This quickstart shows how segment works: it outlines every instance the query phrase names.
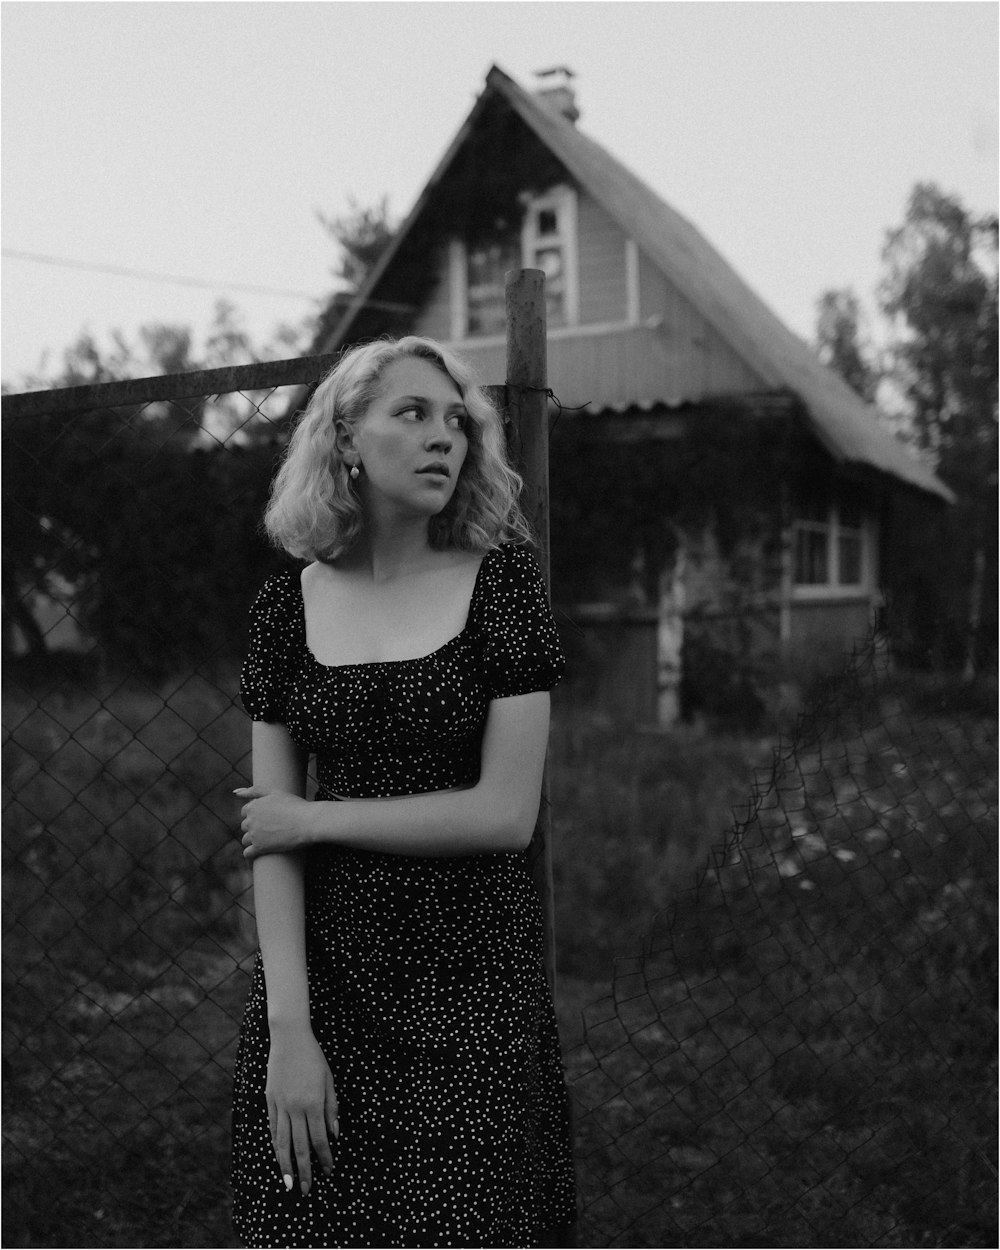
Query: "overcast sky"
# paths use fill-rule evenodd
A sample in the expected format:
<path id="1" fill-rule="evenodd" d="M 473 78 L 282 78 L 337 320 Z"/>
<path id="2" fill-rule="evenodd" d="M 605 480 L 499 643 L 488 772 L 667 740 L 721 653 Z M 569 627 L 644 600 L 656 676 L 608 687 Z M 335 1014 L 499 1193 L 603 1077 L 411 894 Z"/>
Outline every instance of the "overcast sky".
<path id="1" fill-rule="evenodd" d="M 467 114 L 493 62 L 528 87 L 536 70 L 563 63 L 575 70 L 582 129 L 611 150 L 697 226 L 795 332 L 812 338 L 817 296 L 828 287 L 851 286 L 870 303 L 878 277 L 883 232 L 902 219 L 909 191 L 917 180 L 933 180 L 978 213 L 997 209 L 997 5 L 993 3 L 586 3 L 336 3 L 3 3 L 3 379 L 15 384 L 49 352 L 51 365 L 85 327 L 102 339 L 112 326 L 131 334 L 144 321 L 188 323 L 202 334 L 218 297 L 235 301 L 255 338 L 264 339 L 278 322 L 298 322 L 330 288 L 334 249 L 315 216 L 345 212 L 349 195 L 369 204 L 387 193 L 394 215 L 404 215 Z M 39 263 L 10 252 L 183 276 L 216 285 L 200 288 Z M 243 285 L 273 288 L 268 296 L 226 289 Z"/>

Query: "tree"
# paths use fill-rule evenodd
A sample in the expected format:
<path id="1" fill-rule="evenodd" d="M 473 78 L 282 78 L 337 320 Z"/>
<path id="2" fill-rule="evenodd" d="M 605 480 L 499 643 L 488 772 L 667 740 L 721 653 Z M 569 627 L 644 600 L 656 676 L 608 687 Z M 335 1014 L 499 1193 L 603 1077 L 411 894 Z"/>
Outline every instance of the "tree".
<path id="1" fill-rule="evenodd" d="M 253 568 L 272 558 L 257 535 L 276 448 L 228 438 L 253 414 L 252 396 L 224 395 L 178 404 L 150 404 L 82 414 L 66 422 L 54 417 L 4 422 L 4 618 L 17 626 L 29 653 L 45 655 L 46 641 L 31 610 L 38 598 L 68 587 L 74 613 L 107 655 L 137 667 L 168 666 L 238 636 Z M 213 368 L 297 355 L 341 315 L 345 300 L 334 295 L 324 313 L 297 326 L 279 325 L 263 346 L 250 340 L 233 305 L 220 300 L 204 342 L 197 342 L 190 327 L 153 322 L 141 326 L 133 338 L 113 329 L 105 347 L 86 331 L 61 354 L 61 365 L 3 389 L 42 390 Z M 386 198 L 367 208 L 350 199 L 348 213 L 332 218 L 318 216 L 341 250 L 334 274 L 353 293 L 362 283 L 393 235 Z M 207 525 L 205 505 L 216 509 Z"/>
<path id="2" fill-rule="evenodd" d="M 871 347 L 862 341 L 860 305 L 852 289 L 827 290 L 817 302 L 817 345 L 821 359 L 850 385 L 865 402 L 874 402 L 879 380 L 879 370 L 874 361 Z"/>
<path id="3" fill-rule="evenodd" d="M 358 291 L 394 236 L 394 229 L 391 223 L 387 196 L 383 196 L 375 205 L 361 206 L 353 196 L 348 196 L 348 212 L 332 219 L 318 210 L 318 219 L 342 251 L 336 268 L 332 270 L 334 277 L 345 283 L 350 292 Z"/>
<path id="4" fill-rule="evenodd" d="M 894 326 L 893 369 L 910 402 L 913 425 L 921 448 L 932 456 L 944 476 L 957 471 L 973 448 L 987 449 L 996 439 L 997 345 L 997 217 L 973 218 L 958 200 L 928 183 L 915 186 L 903 225 L 888 232 L 883 254 L 886 273 L 880 288 L 881 306 Z"/>
<path id="5" fill-rule="evenodd" d="M 246 422 L 252 398 L 240 394 L 178 404 L 155 404 L 82 414 L 68 422 L 49 417 L 4 422 L 4 616 L 18 628 L 30 654 L 45 655 L 46 641 L 30 609 L 37 596 L 50 594 L 56 585 L 71 587 L 73 613 L 110 657 L 139 668 L 162 670 L 238 638 L 245 611 L 244 596 L 257 568 L 273 558 L 256 532 L 273 468 L 274 446 L 227 443 L 228 436 Z M 344 295 L 333 297 L 322 314 L 297 326 L 279 325 L 264 345 L 253 344 L 232 304 L 219 300 L 205 341 L 197 344 L 190 327 L 153 322 L 142 326 L 131 341 L 119 330 L 110 331 L 110 347 L 103 347 L 86 331 L 62 355 L 61 368 L 21 379 L 18 390 L 39 390 L 206 369 L 298 355 L 308 341 L 323 337 L 345 307 Z M 351 198 L 348 212 L 336 218 L 318 216 L 341 250 L 334 274 L 352 292 L 360 287 L 393 235 L 385 196 L 375 206 L 361 207 Z"/>
<path id="6" fill-rule="evenodd" d="M 3 429 L 4 522 L 3 531 L 3 598 L 5 619 L 17 626 L 29 654 L 44 655 L 48 645 L 31 609 L 46 598 L 65 599 L 73 616 L 107 657 L 149 674 L 232 647 L 241 634 L 247 588 L 271 557 L 256 533 L 276 452 L 266 441 L 247 445 L 225 437 L 253 416 L 252 396 L 225 396 L 172 403 L 128 405 L 64 417 L 5 418 Z M 111 332 L 111 349 L 103 351 L 88 333 L 64 352 L 62 373 L 35 381 L 31 389 L 79 385 L 251 362 L 288 347 L 281 337 L 259 349 L 250 340 L 231 305 L 220 302 L 206 342 L 198 347 L 188 327 L 152 323 L 141 327 L 131 342 L 119 331 Z"/>
<path id="7" fill-rule="evenodd" d="M 889 368 L 898 391 L 905 398 L 915 444 L 956 496 L 956 506 L 937 523 L 914 517 L 909 526 L 909 556 L 936 619 L 937 643 L 960 660 L 967 677 L 985 662 L 995 662 L 997 391 L 997 217 L 972 215 L 957 199 L 930 183 L 920 183 L 912 191 L 903 224 L 887 232 L 883 255 L 885 273 L 879 292 L 881 306 L 891 325 Z"/>
<path id="8" fill-rule="evenodd" d="M 361 206 L 353 196 L 348 196 L 348 212 L 332 218 L 317 210 L 317 218 L 340 249 L 337 266 L 330 271 L 344 287 L 333 295 L 319 316 L 313 340 L 313 351 L 319 350 L 319 345 L 328 339 L 351 302 L 352 297 L 361 289 L 370 273 L 394 238 L 395 230 L 391 220 L 387 196 L 383 196 L 375 205 Z"/>

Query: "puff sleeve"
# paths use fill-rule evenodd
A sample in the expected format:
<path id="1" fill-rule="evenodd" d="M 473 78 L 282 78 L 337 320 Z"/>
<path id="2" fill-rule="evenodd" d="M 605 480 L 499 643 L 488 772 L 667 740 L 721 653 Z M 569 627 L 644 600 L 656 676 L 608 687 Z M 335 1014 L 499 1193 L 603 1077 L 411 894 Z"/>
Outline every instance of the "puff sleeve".
<path id="1" fill-rule="evenodd" d="M 297 589 L 292 573 L 279 573 L 269 578 L 260 589 L 250 610 L 249 649 L 241 671 L 240 693 L 242 704 L 249 715 L 254 721 L 283 722 L 285 718 L 285 703 L 292 660 L 297 638 L 298 619 L 301 615 Z"/>
<path id="2" fill-rule="evenodd" d="M 505 543 L 486 557 L 481 571 L 482 594 L 477 597 L 476 628 L 482 642 L 482 659 L 486 691 L 490 699 L 551 690 L 561 678 L 565 667 L 565 660 L 551 611 L 540 567 L 533 553 L 525 547 Z"/>

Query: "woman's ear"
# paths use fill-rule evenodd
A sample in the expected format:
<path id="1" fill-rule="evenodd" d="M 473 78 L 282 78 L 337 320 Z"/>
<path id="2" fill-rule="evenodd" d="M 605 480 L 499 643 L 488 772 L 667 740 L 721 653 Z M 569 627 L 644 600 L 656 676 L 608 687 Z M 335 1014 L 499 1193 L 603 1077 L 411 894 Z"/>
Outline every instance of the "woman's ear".
<path id="1" fill-rule="evenodd" d="M 353 427 L 346 421 L 339 419 L 335 423 L 335 444 L 339 453 L 344 456 L 355 451 Z"/>

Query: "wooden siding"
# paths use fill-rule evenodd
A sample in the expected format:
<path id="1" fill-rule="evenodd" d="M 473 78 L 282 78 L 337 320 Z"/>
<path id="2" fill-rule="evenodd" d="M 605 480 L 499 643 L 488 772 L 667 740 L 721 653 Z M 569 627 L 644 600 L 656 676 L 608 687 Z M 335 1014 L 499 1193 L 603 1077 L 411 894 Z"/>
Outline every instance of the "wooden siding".
<path id="1" fill-rule="evenodd" d="M 764 381 L 722 338 L 710 324 L 652 263 L 646 255 L 640 252 L 639 276 L 640 294 L 640 315 L 643 323 L 660 321 L 659 329 L 670 361 L 670 390 L 686 399 L 697 400 L 716 395 L 762 391 L 769 389 Z"/>
<path id="2" fill-rule="evenodd" d="M 567 333 L 550 333 L 548 341 L 548 377 L 550 386 L 564 405 L 575 406 L 587 403 L 592 413 L 607 408 L 622 408 L 637 404 L 651 406 L 658 402 L 682 402 L 686 397 L 681 389 L 674 389 L 674 379 L 682 365 L 668 350 L 661 333 L 656 329 L 624 326 L 590 331 L 583 327 Z M 503 382 L 505 364 L 505 348 L 502 341 L 492 340 L 478 343 L 471 339 L 451 345 L 474 366 L 486 382 Z"/>
<path id="3" fill-rule="evenodd" d="M 627 318 L 627 290 L 625 252 L 626 235 L 591 197 L 581 194 L 578 201 L 578 276 L 580 295 L 580 324 L 622 323 Z M 451 330 L 449 251 L 446 244 L 436 249 L 434 282 L 416 319 L 414 332 L 443 340 L 450 339 Z M 464 342 L 475 346 L 475 337 Z"/>
<path id="4" fill-rule="evenodd" d="M 854 645 L 863 643 L 869 634 L 874 610 L 870 599 L 865 596 L 846 601 L 793 602 L 790 609 L 791 629 L 788 651 L 794 657 L 807 658 L 822 665 L 849 653 Z"/>
<path id="5" fill-rule="evenodd" d="M 567 677 L 554 691 L 554 706 L 570 713 L 595 715 L 615 724 L 634 726 L 654 726 L 657 721 L 657 627 L 654 614 L 646 613 L 606 620 L 574 619 L 574 609 L 567 608 L 556 614 L 574 620 L 570 637 L 568 630 L 565 643 L 570 659 Z"/>
<path id="6" fill-rule="evenodd" d="M 564 403 L 574 405 L 589 401 L 591 410 L 695 402 L 714 396 L 765 390 L 765 384 L 643 254 L 639 254 L 640 325 L 627 326 L 626 235 L 591 196 L 581 192 L 578 205 L 579 273 L 581 325 L 574 329 L 550 331 L 548 350 L 549 384 Z M 451 334 L 449 255 L 446 242 L 436 248 L 435 277 L 414 324 L 414 332 L 448 342 Z M 503 382 L 505 347 L 497 338 L 481 340 L 472 337 L 451 344 L 475 366 L 488 384 Z"/>
<path id="7" fill-rule="evenodd" d="M 581 192 L 578 199 L 578 260 L 580 324 L 623 322 L 627 316 L 627 300 L 625 254 L 626 237 L 623 231 L 593 199 Z"/>
<path id="8" fill-rule="evenodd" d="M 487 385 L 501 385 L 505 384 L 506 362 L 506 351 L 504 342 L 493 340 L 478 343 L 474 338 L 447 344 L 476 371 L 482 384 Z"/>

